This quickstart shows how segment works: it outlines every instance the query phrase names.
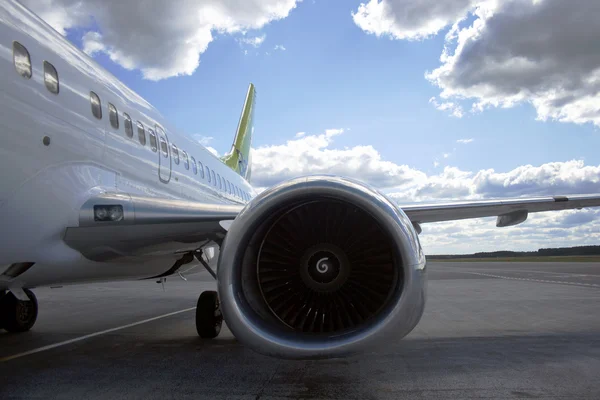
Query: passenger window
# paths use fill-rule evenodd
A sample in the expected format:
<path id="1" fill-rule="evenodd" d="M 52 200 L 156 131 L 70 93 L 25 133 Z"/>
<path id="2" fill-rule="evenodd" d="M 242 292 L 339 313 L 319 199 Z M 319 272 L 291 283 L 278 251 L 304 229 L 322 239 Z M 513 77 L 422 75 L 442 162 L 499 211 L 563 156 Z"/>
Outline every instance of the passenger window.
<path id="1" fill-rule="evenodd" d="M 229 195 L 230 194 L 232 194 L 232 189 L 231 184 L 228 180 L 227 182 L 227 186 Z"/>
<path id="2" fill-rule="evenodd" d="M 167 144 L 164 138 L 160 137 L 160 141 L 161 149 L 162 153 L 165 158 L 168 158 L 168 149 Z"/>
<path id="3" fill-rule="evenodd" d="M 23 77 L 27 79 L 30 79 L 32 75 L 32 70 L 30 57 L 29 53 L 25 47 L 19 43 L 15 41 L 13 44 L 13 61 L 17 72 Z"/>
<path id="4" fill-rule="evenodd" d="M 116 107 L 112 104 L 108 103 L 109 114 L 109 118 L 111 126 L 115 129 L 119 129 L 119 124 L 117 111 Z"/>
<path id="5" fill-rule="evenodd" d="M 217 172 L 217 177 L 219 189 L 223 189 L 221 178 L 219 174 Z"/>
<path id="6" fill-rule="evenodd" d="M 180 162 L 178 149 L 175 144 L 172 144 L 172 156 L 174 160 L 175 164 L 177 164 L 177 166 Z"/>
<path id="7" fill-rule="evenodd" d="M 199 161 L 198 162 L 198 166 L 201 178 L 204 179 L 205 177 L 204 168 L 203 164 Z"/>
<path id="8" fill-rule="evenodd" d="M 125 132 L 128 137 L 131 138 L 133 137 L 133 130 L 132 121 L 130 117 L 127 113 L 123 113 L 124 125 Z M 138 124 L 139 126 L 139 121 Z"/>
<path id="9" fill-rule="evenodd" d="M 150 145 L 153 152 L 156 152 L 157 150 L 157 141 L 156 136 L 152 129 L 149 128 L 148 132 L 150 140 Z"/>
<path id="10" fill-rule="evenodd" d="M 189 163 L 188 156 L 186 152 L 182 150 L 182 157 L 184 164 L 185 169 L 188 170 L 189 170 Z"/>
<path id="11" fill-rule="evenodd" d="M 101 119 L 102 115 L 101 102 L 98 96 L 95 92 L 91 91 L 90 94 L 90 100 L 92 113 L 97 119 Z"/>
<path id="12" fill-rule="evenodd" d="M 133 129 L 131 119 L 128 114 L 124 113 L 123 112 L 123 117 L 125 121 L 124 123 L 125 129 L 125 131 L 128 137 L 132 138 L 133 136 Z M 137 124 L 138 136 L 139 134 L 140 128 L 143 132 L 144 128 L 144 127 L 142 123 L 138 121 Z"/>
<path id="13" fill-rule="evenodd" d="M 206 167 L 206 171 L 208 182 L 211 182 L 211 171 L 209 167 L 207 165 Z"/>
<path id="14" fill-rule="evenodd" d="M 44 60 L 44 80 L 46 88 L 53 94 L 59 94 L 59 80 L 57 72 L 54 66 L 48 62 Z"/>
<path id="15" fill-rule="evenodd" d="M 197 171 L 197 166 L 196 161 L 192 155 L 191 158 L 192 169 L 195 175 L 197 174 L 198 170 Z"/>
<path id="16" fill-rule="evenodd" d="M 138 122 L 137 130 L 138 132 L 138 139 L 141 145 L 144 146 L 146 145 L 147 141 L 144 127 L 142 123 Z"/>
<path id="17" fill-rule="evenodd" d="M 211 170 L 212 177 L 213 183 L 216 187 L 217 183 L 216 178 L 214 170 Z"/>

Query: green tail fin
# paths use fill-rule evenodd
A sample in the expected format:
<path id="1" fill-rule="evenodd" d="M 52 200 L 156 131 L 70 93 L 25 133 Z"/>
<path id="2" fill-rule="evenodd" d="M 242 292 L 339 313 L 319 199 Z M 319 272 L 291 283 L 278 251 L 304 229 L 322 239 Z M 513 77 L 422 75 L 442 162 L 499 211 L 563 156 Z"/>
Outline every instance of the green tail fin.
<path id="1" fill-rule="evenodd" d="M 255 105 L 256 93 L 254 85 L 250 83 L 240 119 L 238 125 L 236 134 L 230 152 L 222 157 L 223 162 L 247 180 L 250 181 L 251 171 L 251 158 L 250 151 L 252 142 L 253 126 L 253 120 Z"/>

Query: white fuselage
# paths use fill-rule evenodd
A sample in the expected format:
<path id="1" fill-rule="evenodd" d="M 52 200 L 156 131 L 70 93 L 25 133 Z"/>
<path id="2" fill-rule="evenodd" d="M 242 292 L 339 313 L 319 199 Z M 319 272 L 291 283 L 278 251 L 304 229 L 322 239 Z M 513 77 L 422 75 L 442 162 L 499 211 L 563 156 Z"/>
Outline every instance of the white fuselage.
<path id="1" fill-rule="evenodd" d="M 92 196 L 104 193 L 124 193 L 171 199 L 179 199 L 218 204 L 243 204 L 254 195 L 253 187 L 200 144 L 175 131 L 150 104 L 119 81 L 27 9 L 12 1 L 5 1 L 0 7 L 0 168 L 0 274 L 13 263 L 35 262 L 34 266 L 15 279 L 0 275 L 0 288 L 24 287 L 105 280 L 146 278 L 166 272 L 177 258 L 172 251 L 156 252 L 150 257 L 130 257 L 114 262 L 93 262 L 65 244 L 63 237 L 66 227 L 78 225 L 80 207 Z M 14 41 L 25 47 L 30 56 L 31 78 L 18 74 L 13 57 Z M 54 95 L 45 85 L 44 61 L 56 68 L 59 80 L 59 93 Z M 101 100 L 102 119 L 98 119 L 92 113 L 90 94 L 92 90 Z M 117 109 L 119 128 L 112 127 L 109 116 L 109 102 Z M 197 174 L 192 165 L 186 169 L 182 151 L 197 162 Z M 132 119 L 132 138 L 126 132 L 125 113 Z M 157 150 L 151 148 L 150 129 L 157 135 Z M 138 122 L 144 126 L 145 146 L 139 139 Z M 169 147 L 166 158 L 161 152 L 161 136 Z M 180 163 L 175 163 L 173 145 L 178 148 Z M 189 264 L 187 268 L 199 266 L 198 262 Z"/>

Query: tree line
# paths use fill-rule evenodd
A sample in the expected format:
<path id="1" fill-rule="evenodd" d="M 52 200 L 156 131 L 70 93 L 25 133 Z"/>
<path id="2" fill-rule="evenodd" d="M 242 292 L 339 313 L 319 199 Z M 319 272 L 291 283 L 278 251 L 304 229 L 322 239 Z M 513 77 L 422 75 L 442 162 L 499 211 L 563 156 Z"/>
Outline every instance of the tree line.
<path id="1" fill-rule="evenodd" d="M 442 259 L 465 258 L 493 258 L 516 257 L 529 257 L 552 256 L 581 256 L 600 255 L 600 246 L 577 246 L 575 247 L 553 248 L 541 248 L 536 251 L 509 251 L 479 252 L 471 254 L 438 255 L 429 255 L 427 259 Z"/>

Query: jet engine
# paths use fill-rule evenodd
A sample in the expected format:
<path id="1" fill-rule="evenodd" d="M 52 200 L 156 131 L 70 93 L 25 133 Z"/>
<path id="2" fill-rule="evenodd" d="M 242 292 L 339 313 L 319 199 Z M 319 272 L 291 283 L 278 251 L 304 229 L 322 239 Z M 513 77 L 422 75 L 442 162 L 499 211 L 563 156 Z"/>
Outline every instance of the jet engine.
<path id="1" fill-rule="evenodd" d="M 413 225 L 403 212 L 384 195 L 362 183 L 345 178 L 325 176 L 310 176 L 287 181 L 264 191 L 247 205 L 232 223 L 221 247 L 218 268 L 218 291 L 224 320 L 239 341 L 260 353 L 280 358 L 303 359 L 345 356 L 404 337 L 416 326 L 422 314 L 425 302 L 425 258 Z"/>

